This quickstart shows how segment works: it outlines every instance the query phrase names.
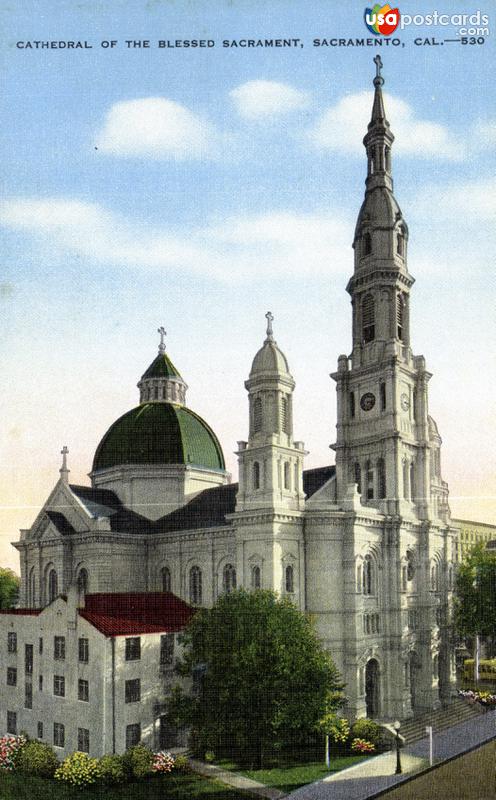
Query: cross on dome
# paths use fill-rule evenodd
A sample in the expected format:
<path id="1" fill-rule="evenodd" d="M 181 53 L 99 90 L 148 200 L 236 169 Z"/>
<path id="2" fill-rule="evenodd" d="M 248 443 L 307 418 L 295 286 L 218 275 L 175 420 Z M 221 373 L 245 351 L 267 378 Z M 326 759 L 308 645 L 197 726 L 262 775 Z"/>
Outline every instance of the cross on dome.
<path id="1" fill-rule="evenodd" d="M 274 341 L 273 336 L 273 332 L 272 323 L 274 319 L 274 318 L 273 314 L 269 311 L 268 311 L 265 316 L 267 320 L 267 332 L 266 330 L 267 337 L 266 341 Z"/>
<path id="2" fill-rule="evenodd" d="M 158 349 L 159 354 L 163 354 L 165 351 L 165 339 L 166 333 L 165 328 L 162 326 L 157 329 L 157 331 L 160 335 L 160 343 Z"/>

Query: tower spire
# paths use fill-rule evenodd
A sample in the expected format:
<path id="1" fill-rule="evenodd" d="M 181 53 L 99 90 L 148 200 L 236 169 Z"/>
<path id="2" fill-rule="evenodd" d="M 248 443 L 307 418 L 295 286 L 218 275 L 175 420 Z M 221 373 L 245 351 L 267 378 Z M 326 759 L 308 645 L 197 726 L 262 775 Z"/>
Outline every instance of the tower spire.
<path id="1" fill-rule="evenodd" d="M 393 186 L 391 168 L 391 148 L 394 138 L 385 112 L 382 88 L 384 81 L 382 73 L 383 65 L 381 57 L 377 55 L 373 60 L 376 67 L 376 73 L 373 80 L 373 84 L 375 88 L 371 117 L 363 142 L 367 152 L 368 166 L 366 185 L 368 191 L 379 186 L 384 186 L 392 191 Z"/>

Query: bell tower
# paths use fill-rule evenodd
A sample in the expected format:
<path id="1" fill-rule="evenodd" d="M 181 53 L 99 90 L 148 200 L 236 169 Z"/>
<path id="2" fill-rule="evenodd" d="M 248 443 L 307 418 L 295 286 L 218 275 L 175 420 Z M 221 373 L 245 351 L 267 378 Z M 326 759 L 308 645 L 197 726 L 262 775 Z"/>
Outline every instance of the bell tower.
<path id="1" fill-rule="evenodd" d="M 374 97 L 370 121 L 363 141 L 367 156 L 367 169 L 365 197 L 358 215 L 354 238 L 354 272 L 347 285 L 352 305 L 352 351 L 350 357 L 343 355 L 338 358 L 338 371 L 332 375 L 337 384 L 338 409 L 337 438 L 335 445 L 338 501 L 343 498 L 349 483 L 357 483 L 363 503 L 375 506 L 384 513 L 412 515 L 419 519 L 428 519 L 430 512 L 430 475 L 428 405 L 427 385 L 431 375 L 426 371 L 424 356 L 413 356 L 410 344 L 410 293 L 414 280 L 407 269 L 408 227 L 393 192 L 392 159 L 393 134 L 386 116 L 382 91 L 384 81 L 380 56 L 375 57 Z"/>

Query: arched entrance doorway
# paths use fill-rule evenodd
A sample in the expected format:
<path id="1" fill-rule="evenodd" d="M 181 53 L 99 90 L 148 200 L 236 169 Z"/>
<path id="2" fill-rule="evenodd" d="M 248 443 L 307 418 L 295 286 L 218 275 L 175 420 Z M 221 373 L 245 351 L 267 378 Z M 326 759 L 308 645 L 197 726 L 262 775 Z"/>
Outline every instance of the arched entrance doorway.
<path id="1" fill-rule="evenodd" d="M 376 659 L 372 659 L 367 662 L 365 672 L 365 697 L 367 717 L 372 718 L 379 716 L 380 700 L 380 686 L 379 665 Z"/>

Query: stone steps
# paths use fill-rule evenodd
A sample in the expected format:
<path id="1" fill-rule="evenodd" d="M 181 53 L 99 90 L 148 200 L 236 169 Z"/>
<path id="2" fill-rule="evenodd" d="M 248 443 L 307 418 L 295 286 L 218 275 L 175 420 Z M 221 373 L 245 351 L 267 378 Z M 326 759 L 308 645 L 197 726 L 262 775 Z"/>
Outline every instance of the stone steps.
<path id="1" fill-rule="evenodd" d="M 405 744 L 410 744 L 420 740 L 426 736 L 425 727 L 431 725 L 434 731 L 444 730 L 479 715 L 485 711 L 477 704 L 470 704 L 465 700 L 458 698 L 454 698 L 450 705 L 441 709 L 429 712 L 414 718 L 404 721 L 401 726 L 400 733 L 406 739 Z"/>

